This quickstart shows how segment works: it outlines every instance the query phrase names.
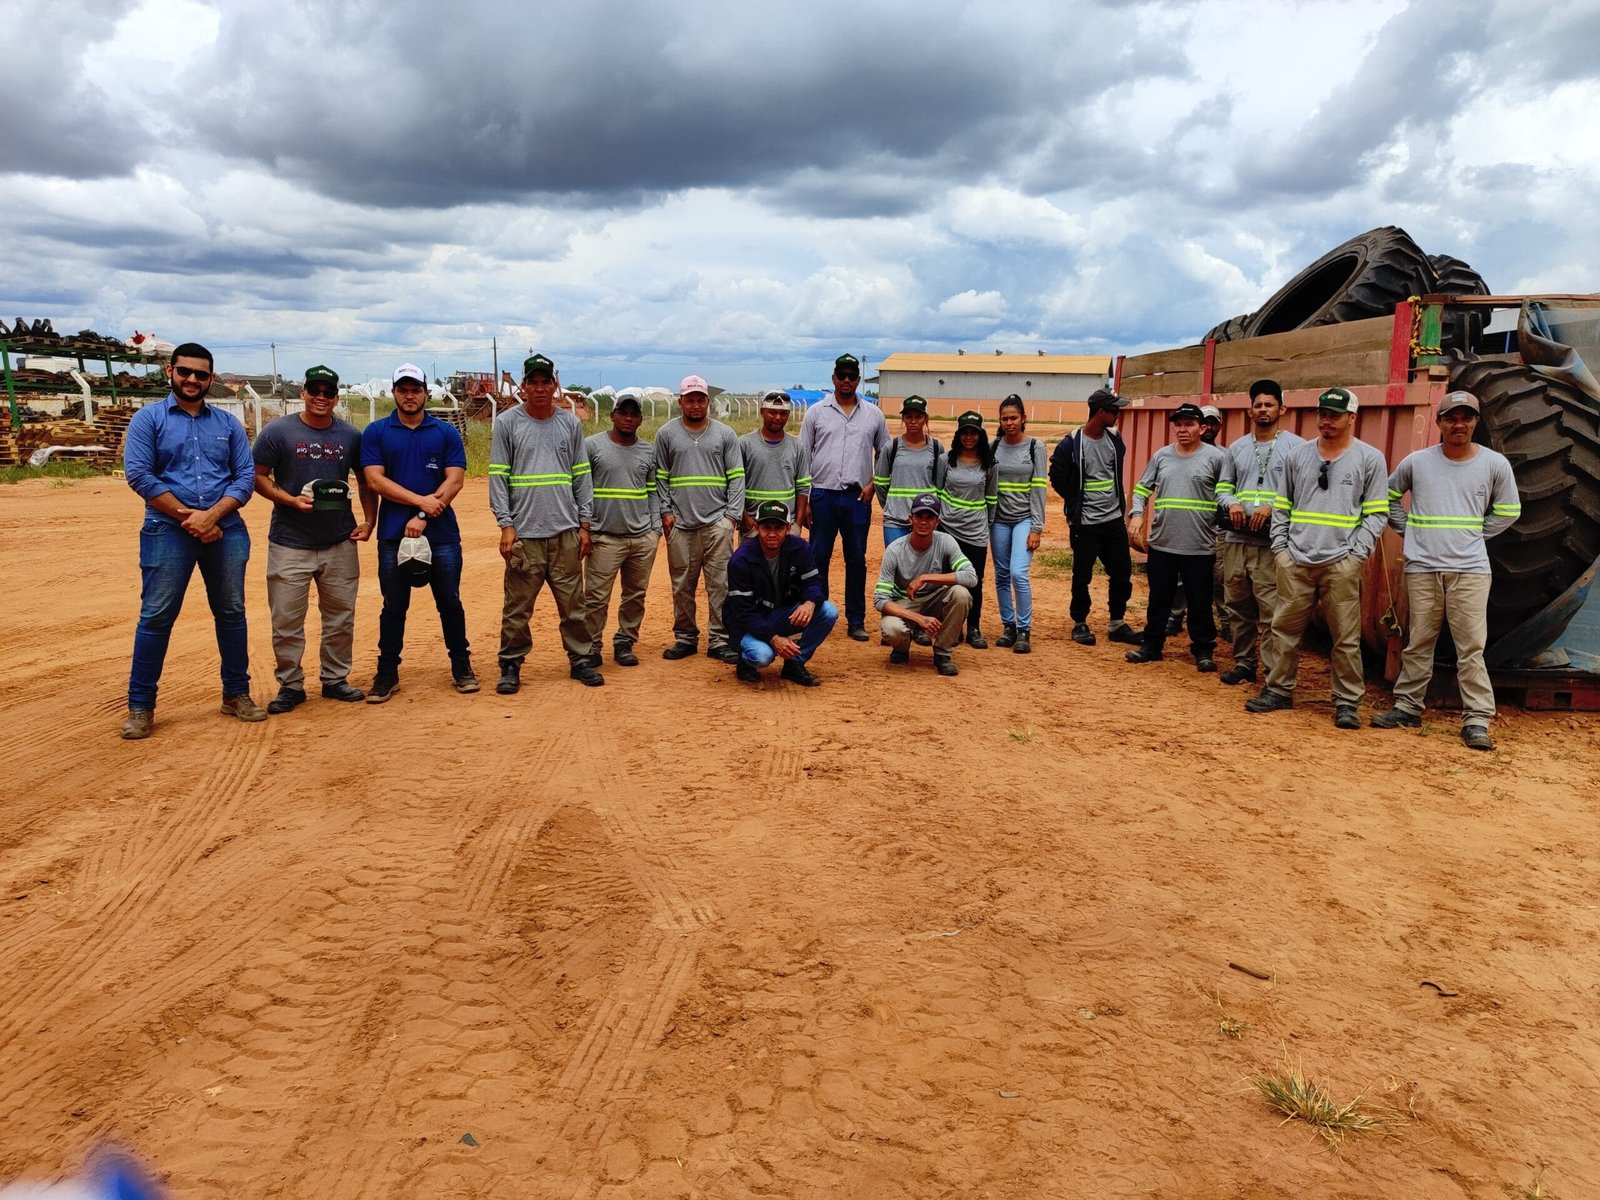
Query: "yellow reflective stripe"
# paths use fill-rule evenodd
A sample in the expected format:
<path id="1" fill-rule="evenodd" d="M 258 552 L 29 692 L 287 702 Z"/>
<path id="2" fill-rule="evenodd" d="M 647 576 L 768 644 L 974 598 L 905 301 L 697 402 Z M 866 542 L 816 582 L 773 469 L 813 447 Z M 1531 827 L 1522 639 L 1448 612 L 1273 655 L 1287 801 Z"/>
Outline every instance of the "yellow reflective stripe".
<path id="1" fill-rule="evenodd" d="M 597 487 L 592 494 L 597 498 L 636 499 L 648 499 L 649 490 L 645 488 L 603 488 Z"/>
<path id="2" fill-rule="evenodd" d="M 1154 502 L 1154 506 L 1157 511 L 1164 509 L 1175 509 L 1201 511 L 1214 511 L 1216 507 L 1215 502 L 1202 499 L 1174 498 L 1163 498 L 1158 496 Z"/>
<path id="3" fill-rule="evenodd" d="M 1295 511 L 1289 517 L 1290 523 L 1318 525 L 1337 528 L 1356 529 L 1361 523 L 1361 518 L 1358 514 L 1349 516 L 1301 511 Z"/>
<path id="4" fill-rule="evenodd" d="M 1093 480 L 1085 481 L 1082 488 L 1086 492 L 1090 492 L 1109 491 L 1113 490 L 1115 481 L 1111 479 Z"/>
<path id="5" fill-rule="evenodd" d="M 1413 511 L 1408 518 L 1408 524 L 1424 528 L 1453 528 L 1481 530 L 1484 524 L 1484 517 L 1434 515 L 1420 514 Z"/>

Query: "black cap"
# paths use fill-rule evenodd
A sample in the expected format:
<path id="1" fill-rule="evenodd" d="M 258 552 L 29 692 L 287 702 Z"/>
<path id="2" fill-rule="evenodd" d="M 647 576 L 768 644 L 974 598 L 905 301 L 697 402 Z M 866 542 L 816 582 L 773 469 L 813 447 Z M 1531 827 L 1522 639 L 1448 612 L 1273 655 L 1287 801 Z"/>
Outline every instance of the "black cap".
<path id="1" fill-rule="evenodd" d="M 984 430 L 984 419 L 981 413 L 974 410 L 969 410 L 960 414 L 957 419 L 957 431 L 969 428 L 974 428 L 980 431 Z"/>
<path id="2" fill-rule="evenodd" d="M 1262 394 L 1272 395 L 1281 402 L 1283 397 L 1282 388 L 1275 379 L 1259 379 L 1250 385 L 1248 395 L 1251 400 Z"/>
<path id="3" fill-rule="evenodd" d="M 304 384 L 319 383 L 329 383 L 337 385 L 339 381 L 337 373 L 330 368 L 323 365 L 318 365 L 306 369 L 304 380 Z"/>
<path id="4" fill-rule="evenodd" d="M 923 397 L 914 394 L 908 396 L 903 400 L 900 411 L 901 415 L 909 413 L 927 414 L 927 401 Z"/>
<path id="5" fill-rule="evenodd" d="M 920 512 L 927 512 L 937 516 L 941 514 L 941 503 L 937 494 L 933 492 L 926 492 L 918 495 L 913 499 L 910 508 L 910 514 L 914 515 Z"/>
<path id="6" fill-rule="evenodd" d="M 534 354 L 525 360 L 523 366 L 523 376 L 525 380 L 531 378 L 534 374 L 542 372 L 549 375 L 553 379 L 555 375 L 555 366 L 552 360 L 541 354 Z"/>
<path id="7" fill-rule="evenodd" d="M 834 374 L 849 373 L 860 374 L 860 364 L 858 359 L 853 355 L 846 353 L 837 357 L 834 364 Z"/>
<path id="8" fill-rule="evenodd" d="M 1102 387 L 1091 393 L 1087 400 L 1089 411 L 1092 412 L 1098 409 L 1119 410 L 1126 408 L 1129 404 L 1128 400 L 1122 398 L 1109 388 Z"/>
<path id="9" fill-rule="evenodd" d="M 642 407 L 638 397 L 631 394 L 624 394 L 615 399 L 612 406 L 612 411 L 631 411 L 635 413 L 642 413 Z"/>
<path id="10" fill-rule="evenodd" d="M 1200 422 L 1205 419 L 1201 407 L 1189 402 L 1184 402 L 1176 407 L 1169 415 L 1169 422 L 1187 418 Z"/>
<path id="11" fill-rule="evenodd" d="M 788 507 L 783 501 L 769 500 L 759 503 L 755 510 L 755 519 L 757 524 L 761 524 L 777 522 L 787 524 L 791 523 Z"/>

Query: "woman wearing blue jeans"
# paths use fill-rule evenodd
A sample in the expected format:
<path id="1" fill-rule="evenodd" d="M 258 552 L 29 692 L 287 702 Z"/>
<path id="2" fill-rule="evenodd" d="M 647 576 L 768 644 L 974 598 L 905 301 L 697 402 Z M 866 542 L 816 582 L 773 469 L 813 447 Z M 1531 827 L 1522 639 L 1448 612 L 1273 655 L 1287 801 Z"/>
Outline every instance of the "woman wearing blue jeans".
<path id="1" fill-rule="evenodd" d="M 1026 436 L 1025 410 L 1020 396 L 1013 394 L 1002 401 L 999 412 L 1000 438 L 993 444 L 998 496 L 991 536 L 997 601 L 1004 629 L 996 641 L 997 647 L 1011 647 L 1018 654 L 1031 653 L 1032 598 L 1029 574 L 1032 557 L 1040 544 L 1044 527 L 1047 472 L 1045 447 L 1038 439 Z"/>

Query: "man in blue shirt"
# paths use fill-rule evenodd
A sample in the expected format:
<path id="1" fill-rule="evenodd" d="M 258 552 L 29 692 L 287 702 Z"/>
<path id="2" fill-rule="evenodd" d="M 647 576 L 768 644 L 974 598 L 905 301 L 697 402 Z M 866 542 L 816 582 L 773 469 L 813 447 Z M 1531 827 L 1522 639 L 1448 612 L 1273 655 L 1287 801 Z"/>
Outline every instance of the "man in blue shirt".
<path id="1" fill-rule="evenodd" d="M 459 432 L 426 413 L 427 380 L 420 368 L 407 362 L 393 374 L 394 413 L 367 426 L 362 435 L 361 466 L 368 486 L 381 497 L 378 516 L 379 582 L 383 598 L 376 679 L 365 695 L 367 703 L 385 703 L 399 688 L 398 673 L 414 577 L 398 569 L 401 539 L 425 538 L 432 558 L 422 581 L 431 585 L 457 692 L 476 693 L 480 685 L 472 669 L 463 607 L 459 596 L 462 567 L 461 540 L 456 516 L 450 505 L 465 483 L 466 452 Z"/>
<path id="2" fill-rule="evenodd" d="M 140 536 L 141 602 L 128 689 L 128 712 L 120 734 L 126 740 L 146 739 L 152 731 L 157 691 L 171 632 L 195 567 L 200 568 L 213 618 L 221 661 L 222 713 L 249 722 L 264 721 L 268 714 L 249 696 L 248 643 L 243 579 L 250 551 L 249 533 L 238 511 L 254 494 L 254 466 L 247 434 L 238 418 L 205 402 L 213 377 L 213 355 L 203 346 L 187 342 L 175 348 L 167 369 L 171 390 L 167 399 L 144 407 L 131 419 L 123 446 L 126 482 L 147 503 Z"/>

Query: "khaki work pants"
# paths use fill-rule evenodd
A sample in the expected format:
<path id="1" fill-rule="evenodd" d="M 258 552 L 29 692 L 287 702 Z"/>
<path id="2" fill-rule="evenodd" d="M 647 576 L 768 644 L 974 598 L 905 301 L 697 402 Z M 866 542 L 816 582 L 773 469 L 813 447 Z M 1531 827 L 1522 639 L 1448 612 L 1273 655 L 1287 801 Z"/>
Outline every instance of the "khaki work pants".
<path id="1" fill-rule="evenodd" d="M 722 613 L 727 591 L 727 569 L 732 550 L 733 522 L 725 518 L 692 530 L 677 525 L 667 539 L 669 570 L 674 603 L 674 638 L 680 644 L 697 646 L 700 631 L 696 622 L 696 592 L 703 573 L 709 610 L 708 649 L 720 649 L 728 644 Z"/>
<path id="2" fill-rule="evenodd" d="M 934 648 L 947 652 L 963 641 L 966 634 L 966 618 L 972 604 L 972 593 L 960 584 L 946 587 L 923 588 L 916 597 L 909 597 L 896 601 L 899 605 L 921 615 L 932 615 L 941 622 L 940 632 L 933 640 Z M 895 649 L 908 648 L 911 636 L 911 624 L 898 616 L 884 615 L 880 622 L 880 631 Z"/>
<path id="3" fill-rule="evenodd" d="M 1330 658 L 1333 697 L 1336 703 L 1358 705 L 1364 693 L 1364 674 L 1360 648 L 1360 595 L 1363 565 L 1350 555 L 1329 564 L 1311 566 L 1298 564 L 1285 553 L 1277 556 L 1276 607 L 1271 624 L 1272 656 L 1265 689 L 1292 696 L 1296 678 L 1299 645 L 1320 596 L 1324 604 L 1332 643 Z"/>
<path id="4" fill-rule="evenodd" d="M 351 669 L 355 610 L 359 584 L 359 556 L 356 544 L 347 540 L 328 547 L 307 549 L 284 546 L 269 542 L 267 562 L 267 594 L 272 623 L 272 641 L 276 661 L 275 676 L 280 687 L 304 691 L 304 675 L 301 662 L 305 646 L 305 625 L 311 584 L 315 580 L 321 624 L 319 681 L 324 685 L 346 682 Z"/>
<path id="5" fill-rule="evenodd" d="M 593 533 L 591 553 L 584 563 L 585 607 L 590 655 L 600 655 L 603 635 L 614 586 L 620 574 L 622 591 L 617 614 L 617 628 L 613 639 L 615 647 L 630 646 L 638 639 L 645 608 L 646 591 L 659 547 L 660 533 L 651 531 L 634 536 Z"/>
<path id="6" fill-rule="evenodd" d="M 1409 638 L 1402 655 L 1400 675 L 1394 688 L 1395 707 L 1416 715 L 1423 713 L 1426 690 L 1433 674 L 1435 645 L 1446 620 L 1457 650 L 1457 673 L 1463 709 L 1463 724 L 1488 724 L 1495 715 L 1495 700 L 1489 674 L 1483 660 L 1487 636 L 1487 606 L 1492 577 L 1488 574 L 1449 572 L 1405 573 L 1409 609 Z"/>
<path id="7" fill-rule="evenodd" d="M 575 528 L 552 537 L 518 539 L 506 561 L 499 659 L 501 663 L 520 663 L 532 649 L 530 622 L 535 600 L 542 586 L 548 585 L 556 603 L 563 646 L 571 662 L 588 654 L 589 642 L 584 607 L 579 531 Z"/>
<path id="8" fill-rule="evenodd" d="M 1270 547 L 1226 542 L 1222 554 L 1224 608 L 1229 622 L 1235 664 L 1255 670 L 1258 664 L 1270 676 L 1273 659 L 1272 652 L 1271 625 L 1278 598 L 1277 585 L 1277 565 Z M 1292 673 L 1285 691 L 1293 692 L 1295 681 Z"/>

